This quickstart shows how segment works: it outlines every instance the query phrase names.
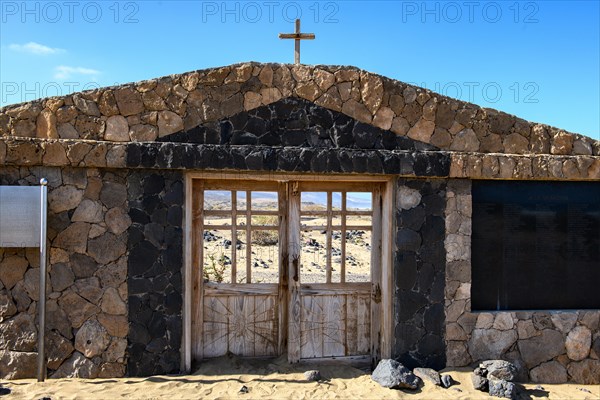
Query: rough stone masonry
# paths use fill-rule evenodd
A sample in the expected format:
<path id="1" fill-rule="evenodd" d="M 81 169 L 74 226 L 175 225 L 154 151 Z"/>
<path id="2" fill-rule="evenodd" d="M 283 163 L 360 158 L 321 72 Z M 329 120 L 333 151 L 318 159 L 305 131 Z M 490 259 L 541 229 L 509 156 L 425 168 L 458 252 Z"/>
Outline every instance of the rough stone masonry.
<path id="1" fill-rule="evenodd" d="M 472 313 L 470 309 L 470 251 L 471 217 L 470 179 L 571 180 L 600 181 L 600 141 L 450 98 L 394 80 L 351 67 L 244 63 L 13 105 L 0 109 L 0 185 L 36 185 L 41 177 L 49 179 L 49 264 L 47 341 L 49 377 L 117 377 L 180 372 L 182 331 L 184 176 L 187 171 L 275 171 L 313 174 L 362 173 L 394 175 L 396 192 L 394 252 L 394 356 L 409 366 L 464 366 L 487 358 L 504 358 L 521 366 L 523 377 L 536 381 L 597 383 L 600 376 L 600 311 L 514 312 Z M 9 379 L 34 377 L 37 340 L 36 320 L 38 259 L 36 249 L 0 249 L 0 378 Z"/>

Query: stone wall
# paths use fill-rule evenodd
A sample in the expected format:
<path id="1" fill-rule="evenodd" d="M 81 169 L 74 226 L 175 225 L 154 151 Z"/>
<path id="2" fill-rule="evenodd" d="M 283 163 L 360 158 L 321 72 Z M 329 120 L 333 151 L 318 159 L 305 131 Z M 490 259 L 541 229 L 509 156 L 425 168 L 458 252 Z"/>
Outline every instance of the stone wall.
<path id="1" fill-rule="evenodd" d="M 183 260 L 183 233 L 182 228 L 184 193 L 182 173 L 177 171 L 152 171 L 136 170 L 128 178 L 129 200 L 129 213 L 132 223 L 129 233 L 128 249 L 129 253 L 128 265 L 129 311 L 130 328 L 128 339 L 128 376 L 145 376 L 155 374 L 176 373 L 180 371 L 182 328 L 183 280 L 182 276 Z"/>
<path id="2" fill-rule="evenodd" d="M 486 359 L 503 359 L 514 362 L 521 370 L 520 379 L 546 383 L 563 383 L 569 381 L 588 384 L 600 384 L 600 310 L 583 311 L 471 312 L 471 225 L 472 209 L 470 180 L 450 180 L 447 187 L 446 228 L 446 278 L 445 301 L 446 327 L 446 354 L 448 366 L 464 366 Z"/>
<path id="3" fill-rule="evenodd" d="M 49 254 L 47 296 L 47 339 L 48 373 L 50 377 L 77 376 L 87 378 L 124 376 L 128 328 L 127 311 L 127 234 L 131 221 L 127 213 L 127 194 L 124 171 L 77 168 L 37 167 L 2 167 L 0 171 L 0 185 L 37 185 L 42 177 L 48 178 L 48 224 Z M 0 248 L 0 378 L 35 377 L 37 350 L 37 310 L 39 279 L 39 252 L 38 248 L 20 249 Z"/>
<path id="4" fill-rule="evenodd" d="M 446 355 L 444 349 L 444 287 L 445 283 L 444 218 L 446 191 L 446 180 L 421 180 L 399 179 L 396 197 L 396 247 L 394 267 L 394 306 L 395 320 L 393 356 L 409 368 L 420 366 L 442 369 L 446 364 Z"/>
<path id="5" fill-rule="evenodd" d="M 395 263 L 395 331 L 394 356 L 409 366 L 466 365 L 481 358 L 504 357 L 522 366 L 532 379 L 570 379 L 587 383 L 600 368 L 599 312 L 470 313 L 470 182 L 448 178 L 600 180 L 600 141 L 449 98 L 352 67 L 245 63 L 8 106 L 0 109 L 0 184 L 37 185 L 42 176 L 49 180 L 50 277 L 48 285 L 50 376 L 109 377 L 135 375 L 177 372 L 180 364 L 182 277 L 182 252 L 183 174 L 185 170 L 271 171 L 310 173 L 363 173 L 399 175 Z M 0 377 L 33 376 L 36 344 L 37 249 L 0 249 Z M 551 343 L 549 351 L 540 350 L 540 343 Z"/>
<path id="6" fill-rule="evenodd" d="M 344 114 L 364 123 L 449 151 L 516 154 L 600 155 L 600 141 L 544 125 L 529 122 L 505 113 L 446 97 L 427 90 L 351 67 L 245 63 L 236 65 L 190 72 L 146 81 L 29 102 L 0 108 L 0 136 L 100 140 L 116 142 L 151 141 L 181 131 L 188 131 L 204 123 L 215 121 L 290 97 L 297 97 Z"/>

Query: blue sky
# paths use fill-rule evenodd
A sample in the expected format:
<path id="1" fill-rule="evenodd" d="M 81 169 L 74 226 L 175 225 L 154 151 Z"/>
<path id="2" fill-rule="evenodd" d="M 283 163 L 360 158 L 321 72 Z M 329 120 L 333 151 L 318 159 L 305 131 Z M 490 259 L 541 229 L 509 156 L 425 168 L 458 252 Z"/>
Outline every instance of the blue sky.
<path id="1" fill-rule="evenodd" d="M 278 39 L 277 33 L 293 31 L 293 18 L 302 17 L 302 31 L 316 33 L 316 40 L 302 42 L 302 62 L 308 64 L 330 64 L 351 65 L 483 106 L 502 110 L 532 121 L 541 122 L 600 139 L 600 10 L 598 1 L 355 1 L 67 1 L 2 1 L 0 7 L 0 104 L 5 105 L 89 88 L 125 83 L 171 74 L 246 61 L 275 62 L 293 62 L 293 42 Z"/>

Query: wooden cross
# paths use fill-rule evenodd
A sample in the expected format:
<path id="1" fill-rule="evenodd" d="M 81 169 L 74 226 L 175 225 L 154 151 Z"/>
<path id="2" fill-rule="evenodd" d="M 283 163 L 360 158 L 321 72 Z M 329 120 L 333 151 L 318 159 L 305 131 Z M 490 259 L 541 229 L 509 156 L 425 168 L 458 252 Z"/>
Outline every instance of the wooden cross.
<path id="1" fill-rule="evenodd" d="M 300 64 L 300 40 L 306 39 L 307 40 L 311 40 L 315 39 L 315 34 L 311 33 L 300 33 L 300 19 L 295 19 L 295 33 L 286 34 L 282 33 L 278 34 L 280 39 L 295 39 L 295 57 L 294 64 Z"/>

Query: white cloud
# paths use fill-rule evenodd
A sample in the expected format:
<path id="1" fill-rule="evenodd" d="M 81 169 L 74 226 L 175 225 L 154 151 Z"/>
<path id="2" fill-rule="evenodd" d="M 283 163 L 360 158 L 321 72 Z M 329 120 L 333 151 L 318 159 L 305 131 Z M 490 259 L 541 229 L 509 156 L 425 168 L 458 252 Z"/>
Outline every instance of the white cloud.
<path id="1" fill-rule="evenodd" d="M 13 44 L 9 45 L 10 49 L 15 51 L 33 54 L 36 55 L 47 55 L 64 53 L 66 50 L 58 48 L 53 48 L 37 43 L 33 42 L 29 42 L 23 45 L 19 44 Z"/>
<path id="2" fill-rule="evenodd" d="M 87 75 L 87 76 L 100 74 L 100 71 L 94 69 L 79 67 L 74 67 L 61 65 L 56 67 L 55 70 L 54 78 L 59 79 L 68 79 L 74 75 Z"/>

